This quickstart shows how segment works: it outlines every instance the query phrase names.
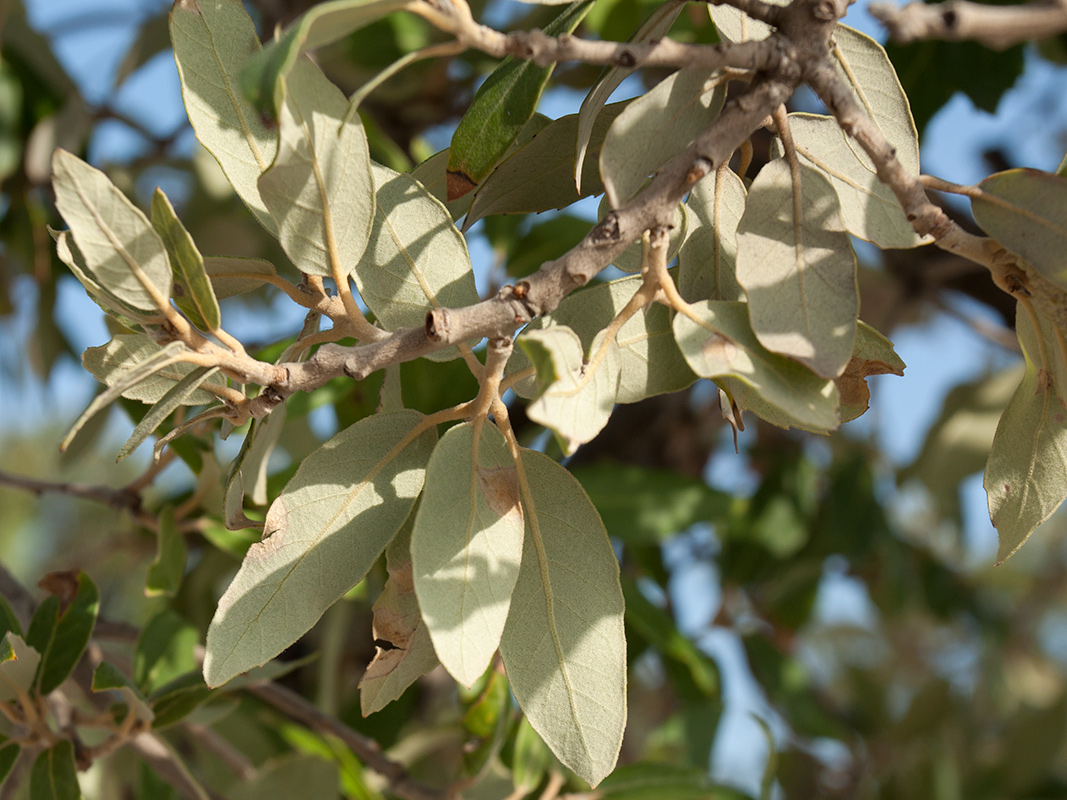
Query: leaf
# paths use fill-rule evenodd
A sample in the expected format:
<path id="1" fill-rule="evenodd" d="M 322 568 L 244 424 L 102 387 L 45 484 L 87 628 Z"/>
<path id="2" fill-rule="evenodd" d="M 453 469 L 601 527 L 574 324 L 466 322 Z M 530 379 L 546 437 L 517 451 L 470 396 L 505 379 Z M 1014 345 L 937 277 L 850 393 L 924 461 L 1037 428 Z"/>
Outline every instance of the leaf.
<path id="1" fill-rule="evenodd" d="M 616 399 L 620 378 L 618 346 L 613 340 L 602 347 L 602 337 L 594 341 L 588 361 L 579 338 L 570 328 L 559 324 L 546 328 L 525 331 L 516 342 L 537 367 L 536 398 L 527 408 L 527 415 L 533 420 L 551 429 L 559 438 L 564 453 L 569 456 L 580 445 L 592 440 L 607 424 Z"/>
<path id="2" fill-rule="evenodd" d="M 165 247 L 145 216 L 111 182 L 106 175 L 65 150 L 57 149 L 52 159 L 57 208 L 71 229 L 73 237 L 92 277 L 109 293 L 134 308 L 163 310 L 169 308 L 172 274 Z"/>
<path id="3" fill-rule="evenodd" d="M 208 686 L 219 686 L 241 672 L 272 659 L 307 631 L 332 604 L 363 578 L 402 524 L 422 488 L 425 467 L 437 435 L 418 412 L 404 411 L 368 417 L 343 431 L 306 458 L 267 513 L 264 539 L 250 548 L 236 577 L 221 599 L 208 631 L 204 673 Z"/>
<path id="4" fill-rule="evenodd" d="M 145 414 L 119 452 L 116 460 L 122 460 L 132 453 L 170 414 L 180 406 L 188 404 L 188 398 L 200 385 L 220 371 L 218 367 L 201 367 L 194 369 L 169 389 L 160 400 Z"/>
<path id="5" fill-rule="evenodd" d="M 838 196 L 843 224 L 848 232 L 881 248 L 911 248 L 932 240 L 918 236 L 908 221 L 898 200 L 891 190 L 878 179 L 875 168 L 867 155 L 850 144 L 834 119 L 829 117 L 807 114 L 789 114 L 789 125 L 796 149 L 803 162 L 815 167 L 828 177 Z"/>
<path id="6" fill-rule="evenodd" d="M 579 481 L 596 507 L 610 535 L 630 544 L 657 543 L 682 531 L 697 522 L 713 522 L 726 518 L 732 502 L 730 495 L 709 488 L 702 480 L 667 471 L 614 462 L 602 462 L 572 467 L 571 472 Z"/>
<path id="7" fill-rule="evenodd" d="M 427 311 L 439 307 L 460 307 L 477 303 L 479 299 L 465 240 L 455 227 L 444 205 L 428 193 L 413 178 L 373 163 L 372 170 L 377 190 L 377 201 L 366 255 L 355 266 L 354 278 L 361 295 L 383 326 L 390 330 L 424 325 Z M 455 347 L 429 356 L 433 360 L 447 360 L 458 355 Z"/>
<path id="8" fill-rule="evenodd" d="M 99 608 L 99 592 L 94 582 L 85 572 L 51 572 L 38 584 L 52 594 L 39 605 L 29 625 L 26 642 L 42 656 L 36 680 L 38 691 L 42 696 L 51 693 L 64 682 L 81 659 L 93 631 Z"/>
<path id="9" fill-rule="evenodd" d="M 219 306 L 205 270 L 204 261 L 191 236 L 177 216 L 169 200 L 158 186 L 153 195 L 151 210 L 152 214 L 151 223 L 166 247 L 175 275 L 176 285 L 181 287 L 181 293 L 175 293 L 175 304 L 202 330 L 216 331 L 221 323 Z"/>
<path id="10" fill-rule="evenodd" d="M 697 380 L 677 346 L 668 308 L 660 304 L 655 304 L 648 309 L 634 315 L 620 329 L 616 338 L 620 368 L 620 381 L 615 402 L 632 403 L 650 396 L 681 390 Z M 579 336 L 584 350 L 588 352 L 596 336 L 624 308 L 641 284 L 641 276 L 633 276 L 586 288 L 565 298 L 551 314 L 533 321 L 525 330 L 530 331 L 555 325 L 570 327 Z M 509 374 L 530 366 L 521 348 L 516 350 L 509 364 Z M 522 397 L 534 397 L 536 385 L 532 382 L 523 382 L 514 387 Z"/>
<path id="11" fill-rule="evenodd" d="M 286 89 L 284 82 L 296 67 L 301 53 L 335 42 L 385 16 L 406 6 L 409 0 L 335 0 L 317 5 L 306 12 L 277 39 L 251 57 L 240 79 L 244 95 L 261 111 L 280 111 L 285 101 Z"/>
<path id="12" fill-rule="evenodd" d="M 82 364 L 99 381 L 110 387 L 118 386 L 124 383 L 128 374 L 138 365 L 160 357 L 164 350 L 147 336 L 140 334 L 120 334 L 115 336 L 105 345 L 88 348 L 83 355 Z M 198 369 L 194 365 L 182 362 L 171 362 L 146 378 L 122 390 L 121 395 L 148 404 L 160 403 L 177 384 Z M 185 397 L 182 405 L 201 405 L 214 401 L 217 395 L 204 389 L 197 389 Z M 225 378 L 218 373 L 204 380 L 210 385 L 225 386 Z"/>
<path id="13" fill-rule="evenodd" d="M 333 278 L 339 283 L 345 280 L 365 251 L 374 215 L 374 191 L 366 136 L 358 116 L 342 126 L 347 106 L 344 94 L 326 78 L 318 67 L 306 59 L 296 64 L 287 79 L 288 93 L 279 115 L 279 147 L 275 160 L 259 179 L 259 191 L 277 225 L 279 239 L 285 252 L 301 272 Z"/>
<path id="14" fill-rule="evenodd" d="M 204 683 L 200 670 L 196 670 L 173 679 L 155 690 L 150 697 L 153 719 L 152 726 L 154 730 L 163 729 L 179 722 L 206 702 L 214 692 Z"/>
<path id="15" fill-rule="evenodd" d="M 19 744 L 14 742 L 8 742 L 0 745 L 0 788 L 4 783 L 11 773 L 21 753 L 21 748 Z"/>
<path id="16" fill-rule="evenodd" d="M 749 325 L 746 304 L 738 302 L 708 301 L 690 306 L 700 319 L 699 324 L 681 312 L 675 315 L 674 328 L 679 346 L 690 366 L 701 377 L 719 379 L 731 377 L 757 397 L 784 416 L 770 421 L 780 425 L 783 418 L 789 424 L 809 430 L 827 431 L 838 427 L 837 410 L 840 398 L 833 381 L 820 378 L 801 364 L 767 350 L 757 340 Z M 750 408 L 748 394 L 730 390 L 740 407 Z"/>
<path id="17" fill-rule="evenodd" d="M 388 577 L 385 587 L 374 604 L 372 633 L 378 648 L 359 683 L 361 710 L 364 716 L 377 712 L 401 696 L 414 681 L 437 666 L 439 662 L 427 628 L 421 616 L 413 582 L 411 544 L 413 518 L 410 517 L 386 550 Z"/>
<path id="18" fill-rule="evenodd" d="M 1017 330 L 1026 365 L 1022 380 L 1004 411 L 994 437 L 985 473 L 984 486 L 987 492 L 990 517 L 999 534 L 998 563 L 1002 563 L 1022 546 L 1036 527 L 1046 520 L 1060 506 L 1067 495 L 1067 484 L 1063 479 L 1067 466 L 1067 412 L 1064 398 L 1067 391 L 1067 369 L 1063 334 L 1049 321 L 1040 318 L 1035 328 L 1034 318 L 1020 302 L 1017 313 Z"/>
<path id="19" fill-rule="evenodd" d="M 197 664 L 194 653 L 199 643 L 199 634 L 196 628 L 174 611 L 166 609 L 152 617 L 142 628 L 137 640 L 134 655 L 134 681 L 143 692 L 154 692 L 159 687 L 194 670 Z"/>
<path id="20" fill-rule="evenodd" d="M 684 203 L 676 205 L 674 216 L 669 230 L 667 261 L 669 263 L 673 261 L 689 235 L 691 214 Z M 643 267 L 643 243 L 639 238 L 613 260 L 612 264 L 624 271 L 634 273 L 639 272 Z M 606 195 L 601 202 L 599 215 L 602 219 L 609 211 Z"/>
<path id="21" fill-rule="evenodd" d="M 257 180 L 273 161 L 277 150 L 277 133 L 266 126 L 255 108 L 242 96 L 240 74 L 249 59 L 261 50 L 253 24 L 242 4 L 233 0 L 177 0 L 170 16 L 170 32 L 186 110 L 198 140 L 215 158 L 238 195 L 260 223 L 273 235 L 277 236 L 277 227 L 260 195 Z"/>
<path id="22" fill-rule="evenodd" d="M 416 180 L 434 197 L 446 205 L 452 220 L 458 220 L 468 212 L 474 197 L 469 193 L 453 201 L 447 201 L 447 175 L 446 168 L 449 155 L 447 148 L 438 152 L 418 165 L 407 173 Z"/>
<path id="23" fill-rule="evenodd" d="M 648 176 L 655 173 L 672 158 L 687 147 L 708 127 L 718 114 L 725 96 L 722 77 L 706 70 L 679 70 L 661 82 L 648 93 L 630 103 L 609 129 L 600 154 L 600 169 L 610 208 L 618 208 L 629 200 L 644 184 Z"/>
<path id="24" fill-rule="evenodd" d="M 729 42 L 756 41 L 766 39 L 774 30 L 767 24 L 751 18 L 741 10 L 725 5 L 709 5 L 709 11 L 721 40 Z M 771 4 L 781 6 L 788 5 L 787 0 L 770 0 Z"/>
<path id="25" fill-rule="evenodd" d="M 148 723 L 152 722 L 153 715 L 147 701 L 136 686 L 114 665 L 107 661 L 102 661 L 94 671 L 91 688 L 93 692 L 118 691 L 123 697 L 130 712 L 134 714 L 136 718 Z"/>
<path id="26" fill-rule="evenodd" d="M 187 552 L 184 536 L 178 531 L 174 516 L 174 509 L 170 506 L 166 506 L 159 515 L 159 527 L 157 535 L 157 555 L 149 567 L 146 579 L 145 594 L 149 597 L 161 595 L 172 597 L 176 596 L 185 573 Z"/>
<path id="27" fill-rule="evenodd" d="M 534 112 L 555 65 L 540 67 L 532 62 L 507 56 L 478 89 L 467 112 L 459 122 L 449 147 L 447 198 L 451 201 L 463 196 L 485 179 L 505 154 Z M 576 0 L 544 28 L 544 34 L 551 36 L 572 33 L 593 5 L 593 0 Z"/>
<path id="28" fill-rule="evenodd" d="M 765 165 L 751 185 L 747 206 L 738 228 L 737 279 L 747 294 L 751 326 L 764 348 L 796 359 L 824 378 L 840 376 L 851 356 L 859 307 L 855 257 L 841 221 L 837 196 L 828 180 L 813 168 L 801 165 L 801 187 L 794 187 L 788 162 L 781 158 Z"/>
<path id="29" fill-rule="evenodd" d="M 679 254 L 678 290 L 687 301 L 714 300 L 744 300 L 744 293 L 736 279 L 737 228 L 745 209 L 747 197 L 743 182 L 731 169 L 716 170 L 715 176 L 706 178 L 695 184 L 686 203 L 691 213 L 691 231 Z"/>
<path id="30" fill-rule="evenodd" d="M 500 649 L 511 687 L 530 724 L 565 766 L 595 786 L 614 768 L 622 739 L 626 714 L 626 642 L 623 627 L 623 604 L 617 561 L 596 510 L 576 480 L 564 468 L 539 452 L 522 450 L 520 478 L 526 521 L 522 563 Z"/>
<path id="31" fill-rule="evenodd" d="M 73 239 L 70 231 L 54 232 L 50 230 L 56 242 L 57 255 L 68 267 L 86 291 L 89 297 L 105 311 L 126 327 L 134 330 L 142 323 L 158 323 L 164 320 L 162 312 L 157 309 L 148 310 L 135 308 L 120 300 L 105 288 L 93 277 L 84 258 Z"/>
<path id="32" fill-rule="evenodd" d="M 296 754 L 273 759 L 257 769 L 255 776 L 236 785 L 228 795 L 231 800 L 284 800 L 297 797 L 313 798 L 317 800 L 334 800 L 339 796 L 338 781 L 338 768 L 336 764 L 314 755 Z"/>
<path id="33" fill-rule="evenodd" d="M 842 423 L 850 421 L 862 415 L 869 408 L 870 390 L 865 379 L 872 375 L 893 374 L 902 377 L 906 366 L 896 353 L 890 340 L 866 323 L 859 321 L 851 360 L 842 375 L 835 379 L 839 392 L 841 403 L 840 414 Z"/>
<path id="34" fill-rule="evenodd" d="M 215 294 L 218 299 L 223 299 L 259 289 L 277 275 L 272 264 L 261 259 L 229 257 L 205 257 L 205 269 L 211 282 Z"/>
<path id="35" fill-rule="evenodd" d="M 741 793 L 722 787 L 709 786 L 706 770 L 655 763 L 636 763 L 622 766 L 606 779 L 600 788 L 600 795 L 607 800 L 660 800 L 665 797 L 674 800 L 740 800 L 746 796 Z"/>
<path id="36" fill-rule="evenodd" d="M 595 137 L 594 132 L 608 99 L 627 77 L 635 71 L 636 67 L 612 66 L 605 70 L 583 101 L 577 116 L 576 146 L 573 176 L 576 188 L 580 194 L 586 186 L 584 171 L 586 157 L 590 156 L 593 163 L 599 161 L 599 154 L 590 150 Z M 667 2 L 656 9 L 633 34 L 629 41 L 642 43 L 665 36 L 685 6 L 680 2 Z M 595 181 L 599 185 L 599 174 L 595 174 Z"/>
<path id="37" fill-rule="evenodd" d="M 78 800 L 82 797 L 78 783 L 73 742 L 65 739 L 50 748 L 41 752 L 34 762 L 31 769 L 29 794 L 30 800 Z"/>
<path id="38" fill-rule="evenodd" d="M 588 159 L 583 168 L 581 191 L 575 188 L 575 156 L 573 146 L 579 123 L 577 115 L 568 115 L 553 121 L 527 143 L 502 161 L 476 190 L 465 223 L 465 228 L 484 217 L 498 214 L 531 213 L 564 208 L 583 198 L 603 192 L 598 163 L 600 149 L 611 125 L 628 105 L 628 101 L 607 105 L 596 118 L 587 149 Z"/>
<path id="39" fill-rule="evenodd" d="M 41 659 L 40 653 L 28 644 L 16 633 L 8 631 L 0 642 L 0 701 L 5 703 L 15 699 L 21 693 L 28 693 L 33 684 Z"/>
<path id="40" fill-rule="evenodd" d="M 519 721 L 514 740 L 514 752 L 512 760 L 512 777 L 516 790 L 523 790 L 527 793 L 531 792 L 539 786 L 545 774 L 554 761 L 552 754 L 542 739 L 532 727 L 528 718 L 524 715 Z"/>
<path id="41" fill-rule="evenodd" d="M 979 184 L 983 195 L 971 198 L 975 219 L 983 230 L 1012 252 L 1028 261 L 1038 272 L 1061 288 L 1067 289 L 1067 260 L 1063 257 L 1067 249 L 1067 182 L 1064 178 L 1032 169 L 1013 169 L 991 175 Z"/>
<path id="42" fill-rule="evenodd" d="M 414 589 L 438 659 L 459 683 L 469 688 L 488 669 L 503 631 L 522 556 L 523 518 L 515 463 L 502 433 L 488 421 L 480 426 L 468 422 L 451 428 L 438 443 L 427 467 L 426 488 L 415 519 L 411 542 Z"/>

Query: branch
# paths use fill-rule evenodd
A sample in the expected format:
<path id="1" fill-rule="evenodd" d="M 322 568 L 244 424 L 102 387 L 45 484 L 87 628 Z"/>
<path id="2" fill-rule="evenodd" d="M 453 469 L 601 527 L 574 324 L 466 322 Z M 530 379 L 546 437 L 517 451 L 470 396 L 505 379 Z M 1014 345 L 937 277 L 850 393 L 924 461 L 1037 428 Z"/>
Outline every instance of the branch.
<path id="1" fill-rule="evenodd" d="M 0 470 L 0 486 L 6 486 L 27 491 L 39 496 L 45 493 L 57 493 L 104 504 L 117 511 L 128 511 L 137 522 L 152 527 L 156 518 L 144 511 L 140 494 L 128 489 L 118 489 L 102 486 L 39 480 L 16 475 Z"/>
<path id="2" fill-rule="evenodd" d="M 266 682 L 246 687 L 248 691 L 289 717 L 320 733 L 338 738 L 369 768 L 386 778 L 392 793 L 406 800 L 444 800 L 447 794 L 421 783 L 410 776 L 403 765 L 387 757 L 375 741 L 358 733 L 331 716 L 324 713 L 295 692 L 273 683 Z"/>
<path id="3" fill-rule="evenodd" d="M 959 0 L 931 5 L 920 2 L 911 2 L 900 9 L 894 2 L 879 2 L 870 4 L 869 12 L 885 25 L 894 41 L 904 43 L 925 39 L 962 40 L 975 40 L 995 50 L 1002 50 L 1021 42 L 1049 38 L 1067 30 L 1067 6 L 1062 2 L 1038 3 L 1016 6 L 996 6 Z"/>

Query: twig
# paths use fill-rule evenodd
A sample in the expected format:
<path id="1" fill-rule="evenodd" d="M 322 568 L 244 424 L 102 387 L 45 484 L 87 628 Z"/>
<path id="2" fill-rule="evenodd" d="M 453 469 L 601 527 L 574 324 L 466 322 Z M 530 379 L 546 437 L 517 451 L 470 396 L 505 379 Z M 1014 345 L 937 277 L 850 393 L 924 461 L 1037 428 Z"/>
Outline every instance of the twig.
<path id="1" fill-rule="evenodd" d="M 975 40 L 995 50 L 1002 50 L 1017 43 L 1049 38 L 1067 30 L 1067 7 L 1062 2 L 1036 3 L 1014 6 L 998 6 L 961 0 L 929 5 L 921 2 L 912 2 L 901 8 L 892 2 L 872 3 L 869 8 L 871 14 L 885 25 L 894 41 L 905 43 L 926 39 L 961 40 Z"/>
<path id="2" fill-rule="evenodd" d="M 27 491 L 39 496 L 45 493 L 57 493 L 104 504 L 117 511 L 128 511 L 138 523 L 152 526 L 156 519 L 142 508 L 142 500 L 140 494 L 127 488 L 118 489 L 102 486 L 39 480 L 12 474 L 0 469 L 0 484 Z"/>
<path id="3" fill-rule="evenodd" d="M 413 779 L 403 765 L 386 757 L 377 742 L 353 730 L 335 718 L 324 713 L 302 697 L 289 689 L 269 682 L 251 685 L 247 688 L 249 692 L 291 718 L 320 733 L 333 736 L 344 742 L 365 765 L 384 777 L 388 782 L 392 793 L 406 800 L 444 800 L 448 795 Z"/>

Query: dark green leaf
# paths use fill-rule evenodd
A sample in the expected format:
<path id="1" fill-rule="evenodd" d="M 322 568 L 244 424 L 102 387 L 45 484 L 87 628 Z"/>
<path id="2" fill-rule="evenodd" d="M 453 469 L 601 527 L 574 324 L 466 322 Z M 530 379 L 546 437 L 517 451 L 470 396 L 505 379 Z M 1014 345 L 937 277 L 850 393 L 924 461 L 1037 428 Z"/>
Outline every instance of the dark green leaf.
<path id="1" fill-rule="evenodd" d="M 172 597 L 178 593 L 184 574 L 186 563 L 186 545 L 183 535 L 178 531 L 174 516 L 174 509 L 167 505 L 159 515 L 159 528 L 157 536 L 157 554 L 150 566 L 147 574 L 145 592 L 147 596 L 163 595 Z"/>
<path id="2" fill-rule="evenodd" d="M 99 607 L 99 595 L 96 585 L 86 573 L 80 572 L 51 573 L 42 582 L 43 586 L 53 594 L 38 607 L 30 624 L 26 642 L 42 655 L 37 677 L 37 686 L 40 694 L 47 695 L 63 683 L 80 660 L 93 631 Z"/>
<path id="3" fill-rule="evenodd" d="M 30 775 L 30 800 L 79 800 L 81 796 L 77 778 L 77 771 L 74 758 L 74 744 L 68 740 L 63 740 L 51 748 L 42 752 L 34 762 Z"/>

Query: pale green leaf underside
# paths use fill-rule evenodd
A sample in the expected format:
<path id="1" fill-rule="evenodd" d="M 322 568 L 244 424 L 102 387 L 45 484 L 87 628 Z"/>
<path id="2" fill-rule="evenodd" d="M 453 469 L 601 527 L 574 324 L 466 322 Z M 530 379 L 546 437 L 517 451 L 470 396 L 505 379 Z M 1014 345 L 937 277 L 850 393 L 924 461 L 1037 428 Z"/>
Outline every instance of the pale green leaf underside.
<path id="1" fill-rule="evenodd" d="M 1023 544 L 1037 526 L 1049 518 L 1067 496 L 1067 412 L 1064 398 L 1067 394 L 1067 365 L 1062 336 L 1049 321 L 1039 318 L 1040 330 L 1035 329 L 1033 322 L 1023 305 L 1018 304 L 1017 330 L 1026 362 L 1026 369 L 1021 382 L 1008 404 L 997 427 L 985 472 L 984 485 L 987 492 L 990 517 L 999 534 L 998 562 L 1003 562 Z M 1053 363 L 1041 365 L 1043 352 Z"/>
<path id="2" fill-rule="evenodd" d="M 342 125 L 348 103 L 345 97 L 312 62 L 305 59 L 296 64 L 286 80 L 289 91 L 279 116 L 279 151 L 271 167 L 259 178 L 259 191 L 277 225 L 282 248 L 300 271 L 345 281 L 366 249 L 374 213 L 374 186 L 370 171 L 369 148 L 359 117 Z"/>
<path id="3" fill-rule="evenodd" d="M 13 631 L 8 631 L 3 641 L 3 648 L 6 652 L 7 659 L 0 661 L 0 702 L 8 702 L 14 699 L 19 692 L 25 692 L 32 686 L 42 656 Z"/>
<path id="4" fill-rule="evenodd" d="M 979 184 L 986 195 L 972 198 L 973 213 L 980 226 L 1009 250 L 1025 259 L 1041 274 L 1067 290 L 1067 179 L 1030 169 L 1015 169 L 991 175 Z"/>
<path id="5" fill-rule="evenodd" d="M 801 166 L 800 218 L 796 218 L 792 174 L 785 159 L 777 159 L 764 166 L 750 188 L 747 207 L 738 229 L 737 278 L 747 295 L 752 328 L 765 348 L 795 358 L 823 377 L 835 377 L 843 371 L 851 356 L 859 306 L 855 257 L 841 221 L 837 196 L 827 178 L 811 167 Z"/>
<path id="6" fill-rule="evenodd" d="M 258 113 L 242 95 L 239 74 L 250 57 L 261 49 L 252 21 L 240 2 L 225 0 L 178 0 L 171 14 L 171 36 L 186 109 L 197 138 L 216 159 L 238 195 L 269 232 L 277 236 L 277 227 L 259 193 L 257 180 L 273 161 L 277 148 L 277 135 L 263 124 Z"/>
<path id="7" fill-rule="evenodd" d="M 379 649 L 359 683 L 361 710 L 364 716 L 374 713 L 401 696 L 416 679 L 439 665 L 428 630 L 422 619 L 412 577 L 411 535 L 414 519 L 410 516 L 386 550 L 386 557 L 389 576 L 384 588 L 373 606 L 373 637 L 393 644 L 393 649 Z"/>
<path id="8" fill-rule="evenodd" d="M 200 367 L 192 370 L 170 388 L 139 422 L 130 436 L 117 455 L 117 460 L 121 460 L 130 454 L 175 410 L 180 406 L 190 404 L 189 397 L 205 382 L 219 371 L 219 367 Z"/>
<path id="9" fill-rule="evenodd" d="M 160 347 L 147 336 L 140 334 L 121 334 L 115 336 L 105 345 L 88 348 L 83 355 L 82 364 L 99 381 L 110 387 L 121 381 L 126 372 L 160 352 Z M 175 385 L 197 369 L 194 365 L 180 362 L 171 364 L 162 370 L 122 392 L 122 396 L 149 404 L 159 403 Z M 197 389 L 186 396 L 181 403 L 185 405 L 199 405 L 211 402 L 216 398 L 215 394 L 203 389 Z M 213 374 L 204 381 L 220 387 L 226 385 L 226 379 L 220 374 Z"/>
<path id="10" fill-rule="evenodd" d="M 73 239 L 70 231 L 54 232 L 57 256 L 67 266 L 82 285 L 90 297 L 103 309 L 132 330 L 137 328 L 138 323 L 157 323 L 163 320 L 163 313 L 157 309 L 145 309 L 135 308 L 119 299 L 102 286 L 91 273 L 86 262 Z"/>
<path id="11" fill-rule="evenodd" d="M 115 187 L 105 174 L 64 150 L 57 149 L 52 160 L 57 207 L 70 228 L 75 242 L 93 279 L 108 292 L 133 308 L 160 309 L 170 296 L 172 273 L 165 247 L 144 214 Z"/>
<path id="12" fill-rule="evenodd" d="M 722 39 L 729 42 L 756 41 L 767 38 L 771 33 L 773 29 L 765 23 L 753 19 L 739 10 L 727 5 L 718 5 L 708 4 L 709 12 Z M 788 0 L 768 0 L 773 5 L 783 6 L 788 4 Z"/>
<path id="13" fill-rule="evenodd" d="M 384 327 L 391 330 L 424 325 L 427 311 L 439 307 L 461 307 L 473 304 L 479 300 L 465 240 L 455 227 L 446 208 L 409 175 L 398 173 L 374 163 L 372 169 L 377 192 L 377 202 L 366 255 L 356 266 L 354 277 L 362 297 Z M 435 354 L 435 360 L 456 357 L 455 347 Z"/>
<path id="14" fill-rule="evenodd" d="M 626 720 L 626 642 L 623 627 L 623 603 L 618 564 L 598 513 L 575 478 L 564 468 L 539 452 L 522 450 L 522 463 L 529 489 L 524 495 L 526 526 L 522 563 L 500 649 L 512 690 L 530 723 L 563 764 L 594 786 L 614 769 Z"/>
<path id="15" fill-rule="evenodd" d="M 894 193 L 878 179 L 874 167 L 864 153 L 860 158 L 835 121 L 829 117 L 805 114 L 789 114 L 790 128 L 797 151 L 801 158 L 824 173 L 830 180 L 839 198 L 842 221 L 848 232 L 881 248 L 909 248 L 925 242 L 913 229 Z"/>
<path id="16" fill-rule="evenodd" d="M 691 219 L 691 231 L 679 255 L 678 289 L 683 297 L 690 302 L 705 300 L 743 300 L 744 293 L 736 279 L 737 227 L 744 212 L 747 197 L 745 188 L 739 177 L 731 169 L 720 169 L 694 186 L 687 201 Z"/>
<path id="17" fill-rule="evenodd" d="M 502 433 L 488 421 L 481 426 L 475 453 L 475 424 L 467 423 L 453 427 L 440 439 L 427 468 L 426 488 L 415 521 L 411 546 L 415 590 L 439 660 L 457 681 L 469 687 L 486 671 L 499 645 L 522 556 L 523 518 L 515 464 Z"/>
<path id="18" fill-rule="evenodd" d="M 614 122 L 609 130 L 600 154 L 600 169 L 608 200 L 612 208 L 618 208 L 633 196 L 647 179 L 675 155 L 690 144 L 714 119 L 722 105 L 724 91 L 713 83 L 713 74 L 703 70 L 681 70 L 666 78 L 649 92 L 631 103 Z"/>
<path id="19" fill-rule="evenodd" d="M 586 183 L 584 179 L 583 169 L 596 122 L 610 97 L 618 86 L 631 74 L 635 71 L 636 67 L 628 68 L 613 66 L 606 70 L 584 99 L 577 115 L 577 125 L 574 170 L 574 180 L 577 189 L 581 192 Z M 680 2 L 667 2 L 660 6 L 638 29 L 630 39 L 635 42 L 644 42 L 665 35 L 680 14 L 684 4 Z"/>
<path id="20" fill-rule="evenodd" d="M 258 289 L 265 285 L 266 280 L 276 276 L 276 272 L 272 264 L 261 259 L 232 257 L 205 257 L 205 268 L 217 298 L 223 299 Z"/>
<path id="21" fill-rule="evenodd" d="M 413 410 L 371 416 L 344 430 L 306 458 L 267 513 L 264 540 L 251 546 L 239 572 L 221 599 L 208 633 L 204 671 L 207 684 L 215 686 L 276 656 L 308 630 L 330 606 L 363 577 L 404 521 L 422 488 L 425 469 L 436 437 L 434 428 L 422 429 L 423 416 Z"/>
<path id="22" fill-rule="evenodd" d="M 526 408 L 529 418 L 552 430 L 559 438 L 564 453 L 570 455 L 582 444 L 592 440 L 606 425 L 617 397 L 620 375 L 618 345 L 612 341 L 598 360 L 601 338 L 594 339 L 587 366 L 581 339 L 569 328 L 561 325 L 526 331 L 517 341 L 529 356 L 531 348 L 539 348 L 547 353 L 552 363 L 550 373 L 537 375 L 537 398 Z"/>
<path id="23" fill-rule="evenodd" d="M 694 371 L 700 376 L 717 380 L 734 378 L 739 385 L 729 384 L 731 393 L 742 408 L 748 408 L 775 424 L 824 431 L 837 428 L 838 391 L 832 380 L 823 379 L 792 359 L 770 352 L 759 343 L 750 328 L 746 304 L 741 302 L 708 301 L 691 306 L 701 320 L 700 325 L 683 313 L 675 314 L 674 327 L 680 348 Z M 774 410 L 768 416 L 760 412 L 766 405 Z M 753 396 L 741 389 L 748 386 Z"/>

